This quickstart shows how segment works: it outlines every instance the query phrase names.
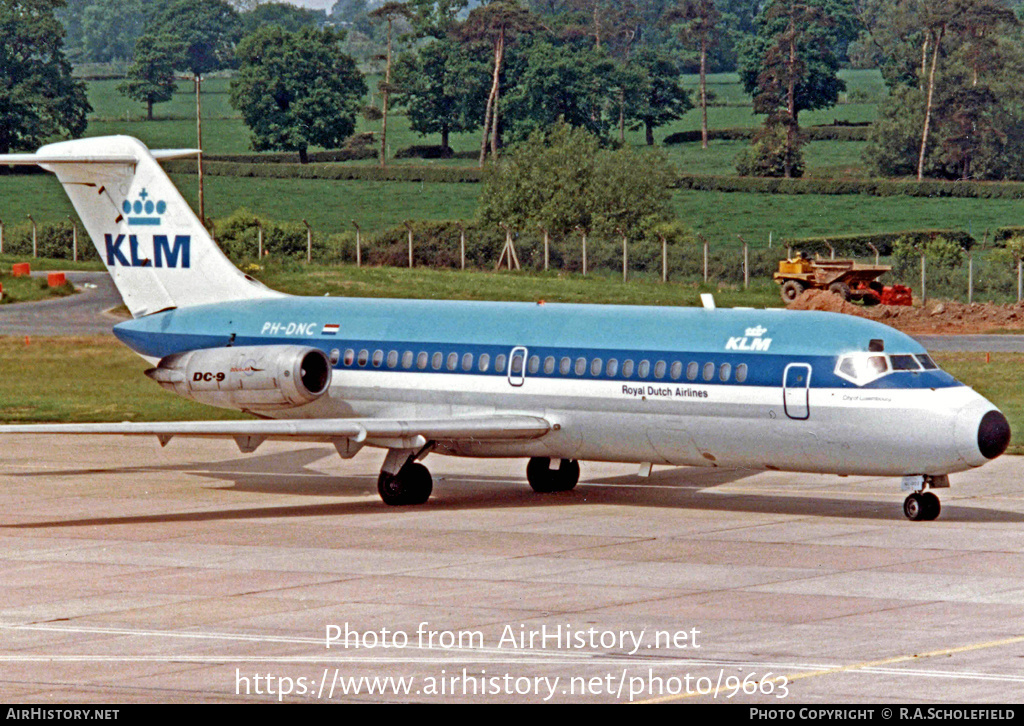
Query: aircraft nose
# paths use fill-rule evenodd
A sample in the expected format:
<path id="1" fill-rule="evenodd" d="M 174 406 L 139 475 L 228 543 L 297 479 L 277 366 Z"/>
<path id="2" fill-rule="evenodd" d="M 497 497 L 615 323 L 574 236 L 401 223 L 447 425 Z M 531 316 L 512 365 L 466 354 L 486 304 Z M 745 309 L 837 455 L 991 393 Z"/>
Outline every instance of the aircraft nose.
<path id="1" fill-rule="evenodd" d="M 990 410 L 983 416 L 978 427 L 977 439 L 978 449 L 985 458 L 991 460 L 1001 455 L 1007 449 L 1011 436 L 1010 426 L 1005 416 L 999 410 Z"/>
<path id="2" fill-rule="evenodd" d="M 1005 416 L 990 403 L 979 396 L 978 399 L 960 409 L 956 418 L 956 438 L 958 451 L 963 460 L 971 466 L 980 466 L 1004 453 L 1008 446 L 1011 436 L 1010 426 Z"/>

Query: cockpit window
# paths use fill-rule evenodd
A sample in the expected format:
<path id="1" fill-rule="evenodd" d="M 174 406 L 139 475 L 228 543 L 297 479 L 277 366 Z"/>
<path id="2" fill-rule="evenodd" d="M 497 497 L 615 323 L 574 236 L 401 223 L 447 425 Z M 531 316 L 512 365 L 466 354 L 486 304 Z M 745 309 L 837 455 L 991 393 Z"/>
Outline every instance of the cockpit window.
<path id="1" fill-rule="evenodd" d="M 915 371 L 920 370 L 920 366 L 914 355 L 892 355 L 890 359 L 894 371 L 905 371 L 903 370 Z"/>
<path id="2" fill-rule="evenodd" d="M 922 370 L 934 370 L 939 368 L 927 354 L 899 354 L 885 355 L 874 352 L 862 352 L 845 355 L 839 358 L 835 371 L 836 375 L 860 387 L 891 373 L 918 372 Z"/>

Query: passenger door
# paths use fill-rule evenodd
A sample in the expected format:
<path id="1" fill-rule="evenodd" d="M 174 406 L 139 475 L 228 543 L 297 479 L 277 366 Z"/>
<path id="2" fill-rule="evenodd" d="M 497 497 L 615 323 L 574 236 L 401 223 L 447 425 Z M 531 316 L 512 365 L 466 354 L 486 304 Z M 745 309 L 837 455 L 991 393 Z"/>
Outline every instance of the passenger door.
<path id="1" fill-rule="evenodd" d="M 809 388 L 812 370 L 810 364 L 798 363 L 788 364 L 784 371 L 783 391 L 784 397 L 784 409 L 787 416 L 792 419 L 799 420 L 805 420 L 809 418 Z"/>

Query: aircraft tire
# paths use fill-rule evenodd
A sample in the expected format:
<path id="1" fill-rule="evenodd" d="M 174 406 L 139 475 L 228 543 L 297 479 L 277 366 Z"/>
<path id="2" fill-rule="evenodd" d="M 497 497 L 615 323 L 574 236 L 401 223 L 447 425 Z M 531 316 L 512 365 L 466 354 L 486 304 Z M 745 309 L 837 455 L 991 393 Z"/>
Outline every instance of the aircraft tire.
<path id="1" fill-rule="evenodd" d="M 580 470 L 579 463 L 574 460 L 561 459 L 558 469 L 550 469 L 550 459 L 545 457 L 532 457 L 527 466 L 527 479 L 534 491 L 540 493 L 547 493 L 573 490 L 578 481 Z"/>
<path id="2" fill-rule="evenodd" d="M 907 497 L 904 502 L 903 508 L 905 516 L 912 521 L 932 521 L 938 517 L 941 509 L 941 505 L 937 496 L 930 492 L 926 492 L 922 493 L 914 492 Z"/>
<path id="3" fill-rule="evenodd" d="M 382 471 L 378 479 L 378 492 L 384 503 L 390 506 L 418 505 L 427 502 L 432 492 L 432 478 L 427 468 L 420 463 L 407 463 L 395 476 Z"/>

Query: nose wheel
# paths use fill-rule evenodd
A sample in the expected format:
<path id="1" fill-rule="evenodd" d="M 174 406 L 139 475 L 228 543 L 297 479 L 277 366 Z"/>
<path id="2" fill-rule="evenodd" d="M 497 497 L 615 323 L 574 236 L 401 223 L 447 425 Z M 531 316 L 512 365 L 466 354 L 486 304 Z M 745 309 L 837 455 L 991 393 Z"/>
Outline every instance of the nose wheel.
<path id="1" fill-rule="evenodd" d="M 911 494 L 905 499 L 903 507 L 905 516 L 912 521 L 931 521 L 936 519 L 939 515 L 941 508 L 939 499 L 935 494 L 929 491 L 923 492 L 915 492 Z"/>

